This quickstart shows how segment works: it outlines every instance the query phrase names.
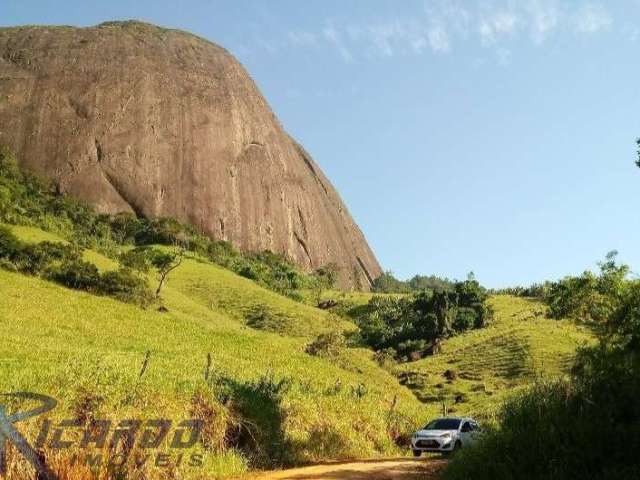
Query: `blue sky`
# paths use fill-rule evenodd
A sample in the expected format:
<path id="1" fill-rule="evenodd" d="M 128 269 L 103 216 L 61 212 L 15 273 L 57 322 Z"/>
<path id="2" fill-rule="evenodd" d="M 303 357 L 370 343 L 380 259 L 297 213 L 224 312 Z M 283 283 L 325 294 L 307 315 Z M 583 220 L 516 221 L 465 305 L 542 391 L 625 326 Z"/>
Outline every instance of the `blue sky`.
<path id="1" fill-rule="evenodd" d="M 261 89 L 287 130 L 303 143 L 337 187 L 383 265 L 402 279 L 418 273 L 464 278 L 471 269 L 483 284 L 496 287 L 552 279 L 590 267 L 610 249 L 618 249 L 621 259 L 640 269 L 640 169 L 634 168 L 635 138 L 640 136 L 640 0 L 623 0 L 611 2 L 542 0 L 501 1 L 259 0 L 112 1 L 107 2 L 3 0 L 0 4 L 0 25 L 43 24 L 93 25 L 105 20 L 134 18 L 192 31 L 224 46 L 239 58 Z"/>

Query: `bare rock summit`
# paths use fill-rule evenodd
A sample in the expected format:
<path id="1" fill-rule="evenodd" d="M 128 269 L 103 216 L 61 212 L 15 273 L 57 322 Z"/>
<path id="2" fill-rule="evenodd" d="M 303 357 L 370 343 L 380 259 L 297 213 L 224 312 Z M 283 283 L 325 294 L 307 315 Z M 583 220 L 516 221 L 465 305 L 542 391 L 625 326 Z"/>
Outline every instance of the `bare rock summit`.
<path id="1" fill-rule="evenodd" d="M 377 259 L 334 188 L 308 153 L 286 133 L 247 72 L 235 58 L 223 48 L 188 33 L 137 22 L 109 22 L 90 28 L 56 27 L 0 28 L 0 142 L 14 151 L 23 167 L 50 177 L 62 190 L 85 200 L 104 213 L 131 212 L 147 217 L 169 216 L 194 225 L 213 238 L 226 240 L 244 251 L 269 250 L 283 254 L 307 270 L 332 263 L 340 267 L 342 285 L 367 288 L 381 272 Z"/>

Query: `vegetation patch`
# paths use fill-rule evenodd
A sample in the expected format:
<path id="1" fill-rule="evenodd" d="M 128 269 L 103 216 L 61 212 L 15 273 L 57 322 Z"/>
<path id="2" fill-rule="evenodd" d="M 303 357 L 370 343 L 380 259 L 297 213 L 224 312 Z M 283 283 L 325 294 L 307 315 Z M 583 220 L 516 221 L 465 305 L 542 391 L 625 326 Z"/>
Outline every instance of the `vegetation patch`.
<path id="1" fill-rule="evenodd" d="M 482 328 L 491 320 L 493 313 L 491 308 L 486 304 L 487 294 L 476 280 L 469 280 L 462 282 L 457 282 L 449 289 L 426 290 L 410 296 L 397 297 L 391 296 L 375 296 L 357 314 L 356 321 L 360 329 L 361 342 L 377 351 L 385 351 L 388 355 L 395 351 L 397 358 L 404 360 L 416 360 L 426 355 L 437 353 L 441 340 L 468 330 Z"/>
<path id="2" fill-rule="evenodd" d="M 446 478 L 455 480 L 464 478 L 491 479 L 523 478 L 540 479 L 552 478 L 563 479 L 584 478 L 603 479 L 637 478 L 640 473 L 640 464 L 637 454 L 640 443 L 640 405 L 637 400 L 640 393 L 640 281 L 628 279 L 629 267 L 616 264 L 613 252 L 600 265 L 599 275 L 587 272 L 577 277 L 568 277 L 552 285 L 547 298 L 551 315 L 573 316 L 595 324 L 599 337 L 598 345 L 580 350 L 568 379 L 540 382 L 507 400 L 499 412 L 496 426 L 490 429 L 479 443 L 456 457 L 447 471 Z"/>
<path id="3" fill-rule="evenodd" d="M 52 184 L 29 173 L 20 170 L 12 154 L 4 148 L 0 150 L 0 223 L 35 226 L 54 233 L 82 248 L 93 249 L 114 259 L 118 258 L 126 248 L 159 245 L 177 247 L 230 270 L 271 290 L 296 300 L 302 300 L 302 290 L 322 291 L 333 287 L 337 279 L 336 266 L 328 265 L 308 274 L 303 272 L 282 256 L 271 252 L 249 253 L 243 255 L 226 242 L 211 239 L 191 226 L 182 224 L 173 218 L 144 219 L 131 214 L 99 215 L 85 204 L 59 192 Z M 130 255 L 125 254 L 122 259 L 133 269 L 144 268 L 144 252 L 138 251 Z M 158 263 L 161 259 L 159 254 L 150 260 L 162 278 L 162 271 L 175 263 L 175 258 L 162 267 Z M 161 278 L 158 285 L 160 290 L 164 282 Z"/>

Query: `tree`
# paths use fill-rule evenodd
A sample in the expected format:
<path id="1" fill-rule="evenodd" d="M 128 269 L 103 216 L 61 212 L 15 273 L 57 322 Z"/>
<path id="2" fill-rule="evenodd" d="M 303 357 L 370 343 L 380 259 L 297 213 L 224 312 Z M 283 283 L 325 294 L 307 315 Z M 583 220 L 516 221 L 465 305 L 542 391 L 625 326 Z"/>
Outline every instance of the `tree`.
<path id="1" fill-rule="evenodd" d="M 124 266 L 142 273 L 148 273 L 152 265 L 153 249 L 149 247 L 137 247 L 127 251 L 120 255 L 120 263 Z"/>
<path id="2" fill-rule="evenodd" d="M 372 288 L 373 292 L 396 293 L 404 293 L 409 291 L 407 285 L 403 282 L 395 278 L 392 272 L 388 271 L 382 274 L 374 280 Z"/>
<path id="3" fill-rule="evenodd" d="M 154 250 L 151 259 L 151 264 L 154 266 L 158 273 L 159 283 L 155 293 L 156 298 L 159 297 L 161 290 L 164 285 L 169 274 L 181 265 L 184 254 L 182 250 L 171 252 L 166 252 L 158 250 Z"/>
<path id="4" fill-rule="evenodd" d="M 545 299 L 550 308 L 549 312 L 551 317 L 556 318 L 570 317 L 578 320 L 589 321 L 604 324 L 621 305 L 629 285 L 627 278 L 630 268 L 626 265 L 616 263 L 617 251 L 612 251 L 607 254 L 604 261 L 597 263 L 600 269 L 599 276 L 588 270 L 578 277 L 567 277 L 551 285 Z"/>
<path id="5" fill-rule="evenodd" d="M 313 272 L 312 277 L 312 284 L 313 282 L 312 290 L 314 291 L 314 295 L 317 305 L 321 302 L 323 293 L 325 289 L 330 289 L 334 288 L 338 280 L 339 268 L 336 264 L 332 263 L 325 266 L 320 267 Z"/>

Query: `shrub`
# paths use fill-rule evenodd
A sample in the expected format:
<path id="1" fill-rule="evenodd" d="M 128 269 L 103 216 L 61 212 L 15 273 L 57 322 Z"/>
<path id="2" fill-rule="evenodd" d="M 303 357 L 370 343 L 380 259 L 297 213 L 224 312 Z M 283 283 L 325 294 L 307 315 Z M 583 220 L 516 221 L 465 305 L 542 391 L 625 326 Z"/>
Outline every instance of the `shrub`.
<path id="1" fill-rule="evenodd" d="M 499 429 L 490 429 L 478 445 L 462 452 L 453 462 L 447 472 L 446 478 L 452 480 L 472 478 L 498 480 L 516 478 L 541 479 L 572 479 L 576 478 L 609 479 L 637 478 L 640 466 L 636 453 L 640 447 L 640 437 L 637 433 L 640 423 L 640 407 L 637 401 L 640 390 L 638 377 L 614 367 L 609 372 L 609 381 L 602 377 L 590 380 L 591 387 L 580 382 L 572 384 L 564 382 L 540 383 L 531 389 L 508 400 L 499 415 Z"/>
<path id="2" fill-rule="evenodd" d="M 283 426 L 285 419 L 285 414 L 282 409 L 281 403 L 284 396 L 291 388 L 293 383 L 291 378 L 287 377 L 276 379 L 272 371 L 268 371 L 256 380 L 245 383 L 239 383 L 230 379 L 220 378 L 216 380 L 217 397 L 232 413 L 237 428 L 233 430 L 235 437 L 233 441 L 233 447 L 244 452 L 254 467 L 270 467 L 281 466 L 289 462 L 291 443 L 285 436 Z"/>
<path id="3" fill-rule="evenodd" d="M 220 402 L 210 393 L 205 390 L 201 390 L 196 392 L 192 398 L 190 414 L 192 418 L 200 422 L 201 426 L 200 434 L 201 436 L 200 441 L 206 449 L 219 454 L 237 446 L 238 440 L 242 427 L 241 420 L 238 419 L 230 407 L 229 402 L 226 405 Z"/>
<path id="4" fill-rule="evenodd" d="M 33 275 L 47 275 L 47 272 L 64 261 L 70 262 L 74 262 L 80 259 L 80 252 L 76 247 L 58 242 L 51 242 L 45 241 L 35 244 L 29 244 L 24 246 L 16 256 L 16 262 L 20 271 Z"/>
<path id="5" fill-rule="evenodd" d="M 252 307 L 245 315 L 245 320 L 248 326 L 255 329 L 277 333 L 284 333 L 293 328 L 294 324 L 293 320 L 285 315 L 273 312 L 265 304 L 260 304 Z"/>
<path id="6" fill-rule="evenodd" d="M 80 253 L 76 248 L 70 245 L 57 242 L 50 242 L 46 241 L 35 244 L 25 244 L 18 239 L 8 228 L 0 225 L 0 257 L 6 266 L 11 265 L 11 269 L 32 275 L 47 275 L 51 269 L 65 261 L 74 261 L 79 259 Z"/>
<path id="7" fill-rule="evenodd" d="M 441 278 L 434 276 L 426 276 L 416 275 L 408 281 L 403 281 L 396 279 L 394 275 L 390 272 L 385 272 L 373 281 L 372 291 L 383 293 L 406 293 L 417 292 L 425 290 L 452 290 L 455 282 L 445 278 Z"/>
<path id="8" fill-rule="evenodd" d="M 345 339 L 343 334 L 338 332 L 330 332 L 321 334 L 314 340 L 305 347 L 305 352 L 311 355 L 323 357 L 334 357 L 339 355 L 346 345 Z"/>
<path id="9" fill-rule="evenodd" d="M 625 281 L 627 269 L 615 264 L 613 254 L 602 264 L 600 276 L 585 274 L 576 279 L 565 279 L 552 287 L 554 306 L 570 314 L 597 311 L 599 324 L 600 342 L 598 346 L 580 351 L 570 379 L 538 384 L 508 400 L 498 415 L 498 426 L 489 431 L 475 447 L 463 450 L 447 469 L 446 478 L 453 480 L 470 478 L 503 480 L 517 478 L 526 478 L 534 480 L 587 478 L 597 480 L 640 478 L 640 457 L 636 454 L 640 448 L 640 345 L 640 281 Z"/>
<path id="10" fill-rule="evenodd" d="M 436 350 L 432 347 L 441 339 L 474 328 L 483 328 L 492 317 L 493 312 L 486 303 L 487 294 L 477 281 L 472 279 L 462 282 L 456 282 L 446 289 L 427 290 L 401 298 L 386 296 L 373 297 L 365 308 L 359 311 L 356 320 L 360 328 L 360 335 L 363 343 L 375 350 L 393 348 L 405 358 L 415 359 L 427 352 L 432 353 Z"/>
<path id="11" fill-rule="evenodd" d="M 101 280 L 99 272 L 95 265 L 82 260 L 65 261 L 59 268 L 50 273 L 50 278 L 59 283 L 70 288 L 75 289 L 95 292 Z"/>
<path id="12" fill-rule="evenodd" d="M 21 173 L 16 160 L 14 156 L 9 149 L 3 146 L 0 146 L 0 169 L 2 170 L 3 176 L 9 179 L 16 179 L 21 177 Z"/>
<path id="13" fill-rule="evenodd" d="M 152 253 L 150 247 L 137 247 L 120 254 L 119 259 L 120 263 L 125 267 L 144 273 L 148 273 L 152 266 Z"/>
<path id="14" fill-rule="evenodd" d="M 529 298 L 533 298 L 544 299 L 548 293 L 551 286 L 552 282 L 546 281 L 542 283 L 535 283 L 527 287 L 517 286 L 490 290 L 490 293 L 494 295 L 498 295 L 502 294 L 515 296 Z"/>
<path id="15" fill-rule="evenodd" d="M 230 267 L 234 259 L 241 255 L 235 250 L 231 244 L 225 241 L 216 241 L 207 239 L 200 242 L 204 245 L 199 247 L 199 253 L 201 253 L 207 257 L 213 262 L 224 267 Z"/>
<path id="16" fill-rule="evenodd" d="M 604 323 L 619 308 L 628 283 L 626 279 L 630 268 L 626 265 L 617 265 L 616 260 L 617 252 L 613 251 L 606 255 L 605 262 L 599 263 L 600 271 L 597 275 L 588 271 L 577 277 L 567 277 L 551 285 L 546 296 L 545 300 L 549 307 L 549 315 L 553 318 L 560 318 L 567 317 L 584 321 L 592 321 L 598 323 Z"/>
<path id="17" fill-rule="evenodd" d="M 411 339 L 402 342 L 398 344 L 397 349 L 398 354 L 407 359 L 413 361 L 420 359 L 427 348 L 427 341 L 420 339 Z"/>
<path id="18" fill-rule="evenodd" d="M 475 326 L 477 319 L 477 313 L 474 309 L 467 307 L 461 307 L 457 309 L 455 320 L 454 319 L 453 328 L 456 332 L 462 332 L 469 329 L 473 328 Z"/>
<path id="19" fill-rule="evenodd" d="M 158 244 L 167 245 L 178 245 L 187 246 L 191 233 L 190 229 L 173 218 L 159 218 L 157 219 L 144 221 L 138 230 L 135 239 L 137 244 L 142 245 Z"/>
<path id="20" fill-rule="evenodd" d="M 97 292 L 112 297 L 125 302 L 134 303 L 145 305 L 150 304 L 153 298 L 146 281 L 133 273 L 130 269 L 123 268 L 117 271 L 110 271 L 106 272 L 100 276 Z"/>
<path id="21" fill-rule="evenodd" d="M 403 282 L 395 278 L 391 272 L 385 272 L 374 280 L 372 287 L 372 291 L 376 292 L 385 293 L 406 293 L 410 291 L 410 288 Z"/>
<path id="22" fill-rule="evenodd" d="M 253 254 L 240 253 L 227 242 L 210 239 L 191 226 L 185 225 L 172 218 L 145 219 L 126 212 L 113 216 L 96 214 L 91 208 L 67 195 L 61 194 L 58 187 L 20 170 L 14 158 L 5 148 L 0 153 L 0 221 L 9 223 L 33 225 L 55 233 L 85 248 L 93 248 L 113 258 L 118 256 L 118 245 L 134 244 L 139 247 L 156 244 L 176 245 L 199 254 L 213 262 L 255 281 L 264 287 L 298 301 L 302 301 L 301 289 L 311 289 L 320 283 L 326 288 L 335 281 L 335 273 L 331 266 L 321 268 L 312 275 L 303 273 L 283 256 L 268 252 Z M 135 252 L 131 257 L 125 254 L 121 260 L 124 266 L 142 271 L 146 268 L 144 255 L 131 258 L 141 252 Z M 33 273 L 41 268 L 36 264 L 41 260 L 32 259 L 25 268 Z M 161 277 L 159 288 L 165 282 Z M 2 263 L 7 264 L 7 256 Z"/>
<path id="23" fill-rule="evenodd" d="M 6 227 L 0 225 L 0 258 L 8 260 L 14 259 L 21 249 L 22 245 L 16 236 Z"/>
<path id="24" fill-rule="evenodd" d="M 135 215 L 128 213 L 120 213 L 110 218 L 110 225 L 113 237 L 118 243 L 123 244 L 134 243 L 143 237 L 143 232 L 145 228 L 145 221 L 138 219 Z"/>
<path id="25" fill-rule="evenodd" d="M 387 348 L 382 350 L 375 352 L 373 358 L 376 363 L 383 368 L 387 368 L 394 365 L 396 362 L 397 353 L 395 349 L 391 348 Z"/>

